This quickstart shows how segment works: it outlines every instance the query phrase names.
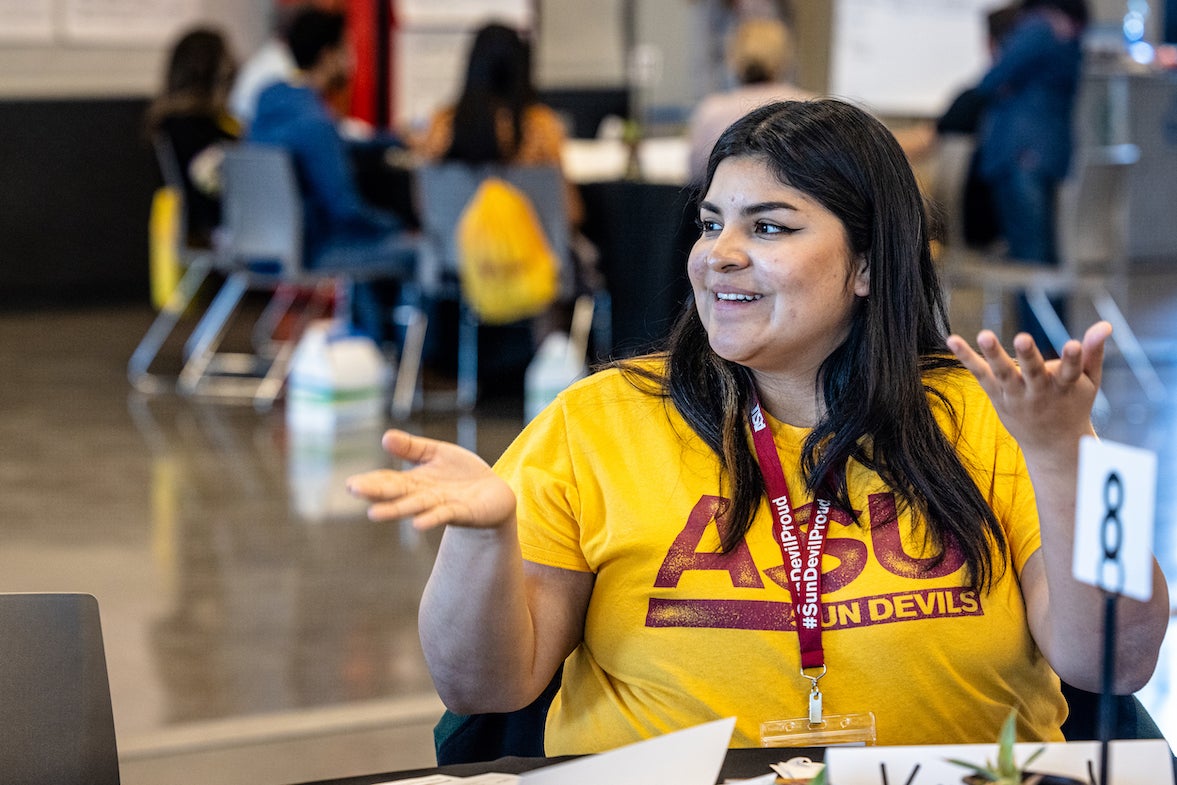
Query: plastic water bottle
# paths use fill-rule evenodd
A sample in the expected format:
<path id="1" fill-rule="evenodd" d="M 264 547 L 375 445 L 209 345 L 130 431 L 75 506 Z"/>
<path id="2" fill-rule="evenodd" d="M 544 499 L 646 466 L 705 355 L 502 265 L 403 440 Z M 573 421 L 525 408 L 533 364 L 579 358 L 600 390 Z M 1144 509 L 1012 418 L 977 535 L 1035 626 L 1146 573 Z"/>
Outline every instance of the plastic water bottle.
<path id="1" fill-rule="evenodd" d="M 294 352 L 288 382 L 286 412 L 288 425 L 291 429 L 332 432 L 384 422 L 389 378 L 388 364 L 374 341 L 369 337 L 353 333 L 344 325 L 327 320 L 312 323 L 303 334 Z"/>

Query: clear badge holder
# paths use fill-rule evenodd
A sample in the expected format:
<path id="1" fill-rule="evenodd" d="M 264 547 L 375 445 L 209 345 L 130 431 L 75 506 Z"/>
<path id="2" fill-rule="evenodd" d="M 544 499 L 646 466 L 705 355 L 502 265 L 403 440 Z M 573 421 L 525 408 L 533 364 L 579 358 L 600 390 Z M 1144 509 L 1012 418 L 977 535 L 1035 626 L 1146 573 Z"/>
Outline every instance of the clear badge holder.
<path id="1" fill-rule="evenodd" d="M 804 717 L 764 722 L 761 726 L 761 743 L 763 747 L 873 746 L 877 738 L 875 718 L 872 712 L 834 715 L 823 715 L 822 704 L 822 694 L 817 684 L 827 671 L 823 664 L 819 675 L 811 676 L 802 670 L 801 675 L 812 683 L 809 698 L 809 714 Z"/>
<path id="2" fill-rule="evenodd" d="M 761 724 L 761 746 L 767 747 L 874 746 L 877 738 L 875 718 L 872 712 L 837 715 L 824 715 L 818 723 L 811 723 L 809 716 L 789 719 L 769 721 Z"/>

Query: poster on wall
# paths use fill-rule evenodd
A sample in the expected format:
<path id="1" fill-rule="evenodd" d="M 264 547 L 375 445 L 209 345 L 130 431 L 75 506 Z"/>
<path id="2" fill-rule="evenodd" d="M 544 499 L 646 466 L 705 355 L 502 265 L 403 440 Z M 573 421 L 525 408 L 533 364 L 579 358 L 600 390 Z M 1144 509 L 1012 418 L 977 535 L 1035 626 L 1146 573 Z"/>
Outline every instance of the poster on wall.
<path id="1" fill-rule="evenodd" d="M 877 113 L 894 116 L 938 117 L 959 91 L 973 84 L 984 74 L 989 62 L 985 36 L 985 15 L 1006 0 L 835 0 L 833 19 L 830 93 L 864 103 Z"/>
<path id="2" fill-rule="evenodd" d="M 65 37 L 75 42 L 105 43 L 122 43 L 127 42 L 160 43 L 170 40 L 177 32 L 199 18 L 203 9 L 201 0 L 60 0 L 62 4 L 62 26 Z"/>
<path id="3" fill-rule="evenodd" d="M 9 42 L 44 43 L 51 41 L 54 35 L 53 10 L 52 0 L 0 0 L 0 17 L 3 21 L 0 25 L 0 41 Z"/>

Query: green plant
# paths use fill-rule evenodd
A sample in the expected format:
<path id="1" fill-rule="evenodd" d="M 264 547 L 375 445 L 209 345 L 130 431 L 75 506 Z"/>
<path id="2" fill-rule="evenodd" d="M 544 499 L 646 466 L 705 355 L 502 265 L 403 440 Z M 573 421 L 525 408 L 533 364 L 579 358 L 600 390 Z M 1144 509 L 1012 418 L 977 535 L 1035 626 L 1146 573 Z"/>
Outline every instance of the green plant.
<path id="1" fill-rule="evenodd" d="M 956 759 L 948 759 L 951 763 L 970 769 L 975 773 L 964 780 L 970 785 L 988 783 L 995 785 L 1021 785 L 1027 766 L 1044 752 L 1045 748 L 1039 748 L 1023 764 L 1018 764 L 1014 757 L 1014 745 L 1016 741 L 1016 710 L 1011 710 L 1001 729 L 998 742 L 998 754 L 996 765 L 988 761 L 984 767 L 968 762 Z"/>

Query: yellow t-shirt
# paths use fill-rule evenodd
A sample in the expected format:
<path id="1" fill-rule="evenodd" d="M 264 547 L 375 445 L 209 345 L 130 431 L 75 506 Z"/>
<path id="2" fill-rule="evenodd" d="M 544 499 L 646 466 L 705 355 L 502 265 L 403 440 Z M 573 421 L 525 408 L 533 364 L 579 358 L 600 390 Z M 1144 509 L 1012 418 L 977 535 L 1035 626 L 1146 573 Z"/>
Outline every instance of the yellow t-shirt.
<path id="1" fill-rule="evenodd" d="M 809 682 L 799 674 L 800 658 L 782 557 L 765 500 L 742 546 L 723 556 L 714 519 L 720 506 L 717 460 L 668 402 L 634 388 L 617 370 L 597 374 L 571 387 L 528 426 L 495 467 L 516 488 L 522 557 L 535 563 L 596 574 L 582 643 L 565 662 L 562 685 L 548 716 L 545 744 L 548 755 L 597 752 L 725 716 L 738 717 L 732 747 L 758 747 L 760 722 L 806 715 Z M 1020 450 L 971 376 L 961 370 L 940 378 L 962 426 L 958 449 L 1007 534 L 1010 565 L 983 596 L 965 587 L 960 555 L 951 547 L 939 569 L 922 571 L 922 537 L 907 514 L 895 515 L 895 498 L 876 475 L 853 463 L 849 468 L 849 489 L 862 525 L 835 514 L 823 562 L 823 645 L 828 672 L 821 682 L 826 714 L 875 713 L 879 744 L 992 742 L 1012 705 L 1018 708 L 1018 737 L 1023 740 L 1059 740 L 1066 709 L 1057 678 L 1031 639 L 1017 575 L 1041 543 L 1034 494 Z M 770 421 L 803 531 L 812 509 L 798 466 L 806 430 Z"/>

